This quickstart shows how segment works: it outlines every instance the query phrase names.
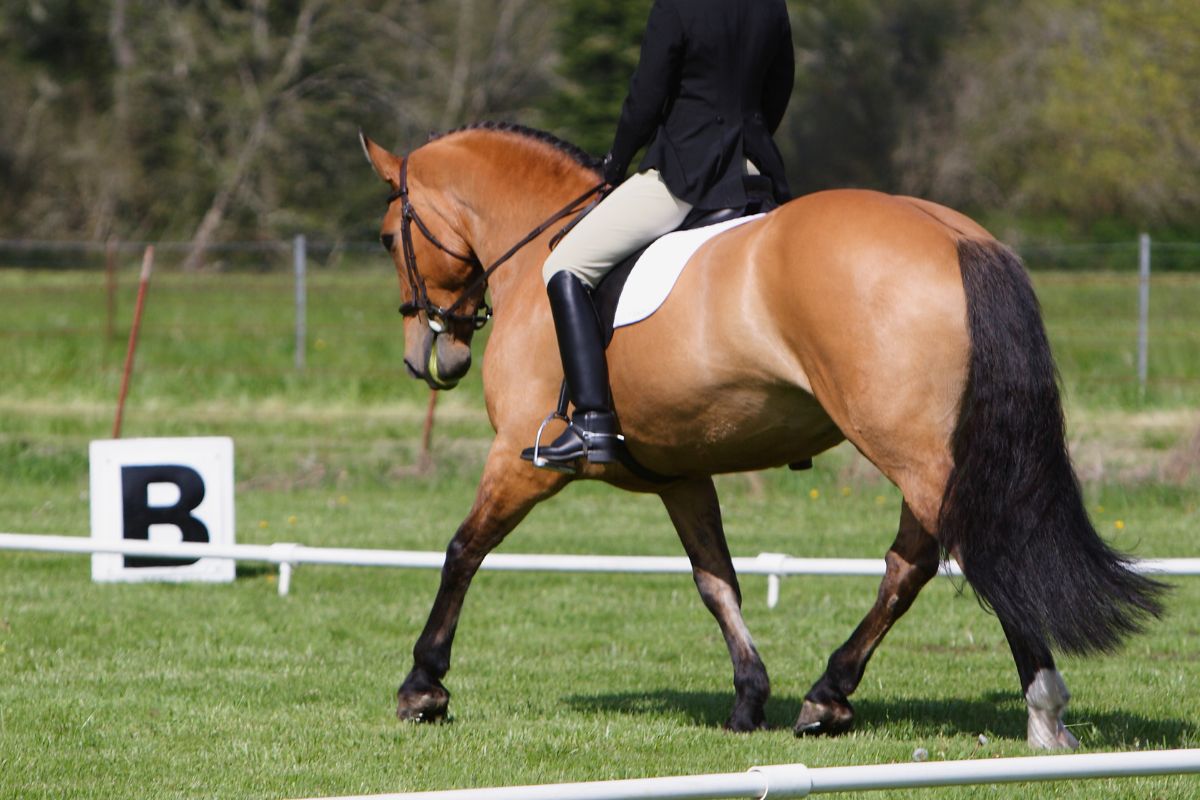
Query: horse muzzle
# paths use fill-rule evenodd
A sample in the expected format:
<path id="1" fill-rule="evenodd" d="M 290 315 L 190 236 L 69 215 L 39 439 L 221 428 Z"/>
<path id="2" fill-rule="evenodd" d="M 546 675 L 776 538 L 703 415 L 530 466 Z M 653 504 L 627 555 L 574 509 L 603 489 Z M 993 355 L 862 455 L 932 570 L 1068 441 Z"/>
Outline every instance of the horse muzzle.
<path id="1" fill-rule="evenodd" d="M 412 377 L 423 380 L 433 389 L 442 391 L 453 389 L 468 371 L 471 364 L 470 346 L 457 341 L 447 334 L 431 334 L 426 339 L 421 360 L 415 363 L 410 357 L 405 358 L 406 369 Z"/>

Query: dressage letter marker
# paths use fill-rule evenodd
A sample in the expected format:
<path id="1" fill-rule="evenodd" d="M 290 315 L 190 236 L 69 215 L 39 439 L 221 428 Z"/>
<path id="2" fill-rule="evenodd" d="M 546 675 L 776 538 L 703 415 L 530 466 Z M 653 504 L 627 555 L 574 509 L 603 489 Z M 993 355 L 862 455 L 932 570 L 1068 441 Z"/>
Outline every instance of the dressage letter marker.
<path id="1" fill-rule="evenodd" d="M 94 441 L 90 447 L 92 539 L 106 543 L 141 540 L 156 543 L 234 544 L 233 443 L 229 438 L 186 438 Z M 98 553 L 93 556 L 93 580 L 100 582 L 184 581 L 231 582 L 235 576 L 236 563 L 230 559 L 156 557 Z"/>

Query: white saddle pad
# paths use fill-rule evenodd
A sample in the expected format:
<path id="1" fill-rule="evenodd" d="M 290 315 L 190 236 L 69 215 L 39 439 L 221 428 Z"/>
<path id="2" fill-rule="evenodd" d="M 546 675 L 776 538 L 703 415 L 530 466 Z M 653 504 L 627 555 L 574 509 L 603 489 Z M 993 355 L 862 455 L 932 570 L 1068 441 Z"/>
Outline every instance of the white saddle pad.
<path id="1" fill-rule="evenodd" d="M 672 233 L 662 237 L 650 245 L 634 266 L 619 298 L 614 320 L 614 329 L 644 320 L 651 315 L 662 305 L 688 262 L 700 247 L 715 236 L 763 216 L 758 214 L 734 219 L 697 229 Z"/>

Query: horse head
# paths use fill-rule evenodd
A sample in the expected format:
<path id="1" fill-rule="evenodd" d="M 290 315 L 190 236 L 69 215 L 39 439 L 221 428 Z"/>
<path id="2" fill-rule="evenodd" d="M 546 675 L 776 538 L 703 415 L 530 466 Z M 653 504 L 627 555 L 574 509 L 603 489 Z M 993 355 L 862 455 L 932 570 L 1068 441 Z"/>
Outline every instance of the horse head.
<path id="1" fill-rule="evenodd" d="M 381 242 L 392 258 L 399 276 L 406 343 L 404 361 L 409 375 L 425 381 L 431 388 L 445 390 L 454 388 L 471 367 L 471 342 L 475 331 L 486 321 L 490 312 L 484 301 L 486 285 L 481 279 L 483 268 L 460 233 L 447 204 L 438 189 L 410 178 L 408 159 L 395 155 L 360 133 L 362 148 L 375 171 L 392 189 L 381 229 Z M 419 196 L 415 202 L 409 193 L 416 186 Z"/>

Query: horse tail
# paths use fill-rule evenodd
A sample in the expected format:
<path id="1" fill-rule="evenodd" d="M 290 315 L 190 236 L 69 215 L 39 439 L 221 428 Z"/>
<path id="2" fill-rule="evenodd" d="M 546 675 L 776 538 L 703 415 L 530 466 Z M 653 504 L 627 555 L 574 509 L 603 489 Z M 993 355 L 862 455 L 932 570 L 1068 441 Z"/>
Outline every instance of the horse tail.
<path id="1" fill-rule="evenodd" d="M 960 240 L 957 249 L 966 296 L 970 343 L 968 375 L 951 444 L 954 465 L 945 488 L 938 524 L 938 542 L 958 558 L 966 577 L 983 604 L 991 607 L 1010 633 L 1028 641 L 1049 641 L 1066 653 L 1114 651 L 1125 638 L 1162 613 L 1160 598 L 1168 586 L 1132 571 L 1128 558 L 1109 547 L 1098 535 L 1085 510 L 1081 489 L 1068 454 L 1058 378 L 1034 289 L 1018 256 L 994 240 Z"/>

